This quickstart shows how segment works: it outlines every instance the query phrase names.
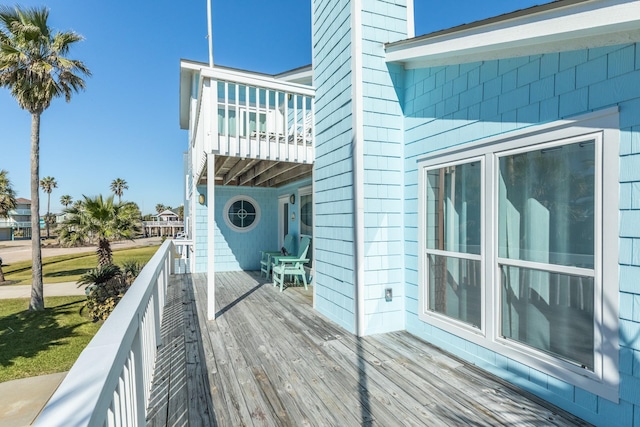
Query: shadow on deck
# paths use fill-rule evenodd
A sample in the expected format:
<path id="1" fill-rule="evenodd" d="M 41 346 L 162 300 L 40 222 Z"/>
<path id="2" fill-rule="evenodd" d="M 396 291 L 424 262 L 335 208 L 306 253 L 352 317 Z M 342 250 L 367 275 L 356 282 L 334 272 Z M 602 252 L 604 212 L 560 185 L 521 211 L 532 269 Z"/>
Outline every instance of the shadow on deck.
<path id="1" fill-rule="evenodd" d="M 314 311 L 311 305 L 312 291 L 301 288 L 288 288 L 282 294 L 255 273 L 234 272 L 216 274 L 217 318 L 215 322 L 206 321 L 206 275 L 200 274 L 174 276 L 170 283 L 162 328 L 163 346 L 159 348 L 149 408 L 148 425 L 176 426 L 329 425 L 343 426 L 442 425 L 546 425 L 571 426 L 588 424 L 549 404 L 457 359 L 405 332 L 397 332 L 357 338 Z"/>

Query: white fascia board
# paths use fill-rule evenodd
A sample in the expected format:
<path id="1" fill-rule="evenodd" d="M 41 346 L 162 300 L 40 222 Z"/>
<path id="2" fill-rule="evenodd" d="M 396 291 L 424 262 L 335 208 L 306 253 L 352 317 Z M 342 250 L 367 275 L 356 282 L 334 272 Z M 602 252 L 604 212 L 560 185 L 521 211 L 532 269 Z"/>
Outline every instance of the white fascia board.
<path id="1" fill-rule="evenodd" d="M 201 70 L 202 77 L 206 78 L 210 78 L 217 81 L 225 81 L 252 86 L 259 86 L 274 90 L 286 92 L 291 92 L 308 96 L 315 97 L 315 88 L 306 85 L 288 82 L 267 75 L 243 71 L 243 72 L 216 67 L 210 68 L 208 67 Z"/>
<path id="2" fill-rule="evenodd" d="M 189 129 L 190 100 L 192 91 L 191 88 L 193 73 L 199 72 L 200 68 L 203 66 L 190 61 L 181 60 L 180 65 L 180 77 L 179 100 L 179 111 L 180 129 Z"/>
<path id="3" fill-rule="evenodd" d="M 275 75 L 274 77 L 279 80 L 306 85 L 312 85 L 313 79 L 313 71 L 312 66 L 308 66 L 285 72 Z"/>
<path id="4" fill-rule="evenodd" d="M 510 57 L 572 50 L 640 41 L 640 0 L 594 0 L 575 3 L 571 3 L 567 6 L 548 9 L 542 8 L 537 13 L 534 7 L 530 14 L 517 14 L 512 18 L 505 14 L 505 19 L 489 20 L 484 26 L 481 22 L 428 36 L 391 44 L 386 46 L 386 61 L 404 64 L 405 68 L 417 68 L 465 63 Z"/>

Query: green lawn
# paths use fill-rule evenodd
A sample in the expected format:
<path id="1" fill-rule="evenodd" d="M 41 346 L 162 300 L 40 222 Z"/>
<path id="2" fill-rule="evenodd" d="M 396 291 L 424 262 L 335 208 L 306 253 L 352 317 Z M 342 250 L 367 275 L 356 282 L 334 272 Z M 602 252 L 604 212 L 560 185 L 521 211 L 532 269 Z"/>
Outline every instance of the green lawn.
<path id="1" fill-rule="evenodd" d="M 102 323 L 94 323 L 89 319 L 80 315 L 79 311 L 86 298 L 72 295 L 72 297 L 45 297 L 45 310 L 40 312 L 31 312 L 24 310 L 28 305 L 28 299 L 12 299 L 0 300 L 0 382 L 16 379 L 65 371 L 69 370 L 80 354 L 98 330 Z"/>
<path id="2" fill-rule="evenodd" d="M 97 266 L 97 256 L 94 251 L 80 254 L 72 254 L 43 258 L 43 279 L 44 283 L 76 282 L 81 275 Z M 13 285 L 27 285 L 31 284 L 32 266 L 32 262 L 29 260 L 6 265 L 2 265 L 6 280 L 14 282 Z M 158 250 L 159 246 L 147 246 L 143 247 L 117 250 L 113 252 L 114 264 L 121 264 L 123 260 L 134 259 L 143 263 L 147 263 L 153 255 Z"/>

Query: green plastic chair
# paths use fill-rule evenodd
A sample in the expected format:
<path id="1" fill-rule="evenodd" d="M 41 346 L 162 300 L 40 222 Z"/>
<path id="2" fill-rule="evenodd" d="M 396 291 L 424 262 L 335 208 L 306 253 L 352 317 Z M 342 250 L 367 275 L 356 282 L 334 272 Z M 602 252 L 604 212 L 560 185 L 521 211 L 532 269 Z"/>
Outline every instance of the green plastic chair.
<path id="1" fill-rule="evenodd" d="M 262 273 L 265 273 L 265 277 L 269 278 L 271 268 L 272 264 L 272 257 L 279 255 L 283 255 L 282 250 L 278 251 L 261 251 L 261 262 L 260 260 L 261 267 L 261 271 L 260 275 L 262 276 Z M 288 254 L 293 254 L 294 250 L 295 240 L 294 236 L 290 234 L 287 234 L 284 239 L 283 246 Z"/>
<path id="2" fill-rule="evenodd" d="M 306 257 L 310 244 L 310 238 L 304 236 L 300 243 L 298 254 L 297 256 L 277 256 L 273 257 L 272 272 L 274 283 L 273 281 L 273 286 L 280 285 L 280 292 L 283 291 L 285 276 L 294 276 L 295 284 L 299 284 L 299 277 L 301 277 L 306 291 L 308 288 L 308 284 L 306 278 L 306 273 L 303 265 L 310 261 Z"/>

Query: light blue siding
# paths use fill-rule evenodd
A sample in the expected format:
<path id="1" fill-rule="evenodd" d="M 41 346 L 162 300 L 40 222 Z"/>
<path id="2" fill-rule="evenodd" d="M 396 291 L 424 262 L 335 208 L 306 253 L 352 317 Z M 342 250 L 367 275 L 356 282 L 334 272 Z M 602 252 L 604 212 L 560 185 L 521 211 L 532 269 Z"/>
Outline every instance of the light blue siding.
<path id="1" fill-rule="evenodd" d="M 405 148 L 404 189 L 406 326 L 407 330 L 531 391 L 591 422 L 601 425 L 632 425 L 635 414 L 640 413 L 640 315 L 635 314 L 640 308 L 640 228 L 640 133 L 640 76 L 637 44 L 501 60 L 457 66 L 410 70 L 404 73 Z M 616 404 L 579 388 L 421 322 L 418 318 L 417 223 L 417 158 L 438 150 L 540 123 L 553 121 L 615 105 L 619 106 L 621 127 L 620 162 L 620 308 L 620 402 Z M 467 73 L 467 87 L 459 92 L 446 84 L 451 75 L 457 81 Z"/>
<path id="2" fill-rule="evenodd" d="M 194 219 L 195 224 L 193 224 L 195 231 L 195 273 L 206 273 L 208 268 L 207 266 L 208 254 L 207 244 L 208 238 L 207 224 L 208 224 L 206 204 L 202 205 L 196 203 Z M 201 194 L 206 196 L 207 190 L 206 186 L 198 186 L 195 197 L 196 201 Z"/>
<path id="3" fill-rule="evenodd" d="M 316 205 L 316 309 L 351 331 L 355 328 L 354 224 L 353 151 L 353 96 L 357 96 L 363 111 L 362 160 L 364 219 L 364 334 L 402 329 L 404 321 L 402 274 L 402 180 L 402 154 L 403 120 L 398 95 L 403 79 L 403 69 L 385 64 L 383 43 L 406 38 L 406 6 L 403 1 L 362 1 L 362 83 L 363 93 L 353 94 L 351 2 L 316 1 L 314 5 L 314 65 L 316 92 L 316 157 L 314 174 Z M 385 302 L 385 288 L 393 288 L 394 301 Z M 466 86 L 466 82 L 456 82 L 457 91 Z"/>
<path id="4" fill-rule="evenodd" d="M 260 270 L 260 250 L 277 248 L 277 197 L 274 189 L 216 186 L 215 193 L 215 220 L 216 224 L 215 237 L 215 268 L 216 272 L 247 270 Z M 256 201 L 261 212 L 260 220 L 256 227 L 247 232 L 239 232 L 230 228 L 225 221 L 224 217 L 225 213 L 224 208 L 226 203 L 235 196 L 249 196 Z"/>
<path id="5" fill-rule="evenodd" d="M 353 185 L 351 148 L 352 128 L 351 87 L 351 51 L 350 2 L 342 1 L 319 0 L 313 3 L 313 37 L 314 83 L 317 89 L 315 103 L 316 139 L 314 173 L 316 242 L 315 249 L 315 305 L 317 310 L 346 329 L 353 332 L 355 326 L 353 259 Z"/>

